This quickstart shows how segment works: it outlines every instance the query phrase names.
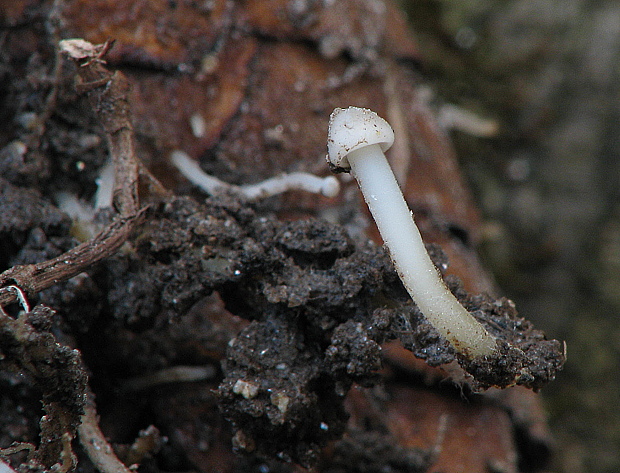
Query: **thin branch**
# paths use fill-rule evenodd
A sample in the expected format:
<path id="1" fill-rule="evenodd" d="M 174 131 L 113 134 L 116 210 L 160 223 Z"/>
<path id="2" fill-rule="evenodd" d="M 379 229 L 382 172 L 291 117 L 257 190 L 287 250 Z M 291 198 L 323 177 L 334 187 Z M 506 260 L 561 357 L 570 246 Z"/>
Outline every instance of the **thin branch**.
<path id="1" fill-rule="evenodd" d="M 130 83 L 120 71 L 111 72 L 104 65 L 103 57 L 113 43 L 107 42 L 102 45 L 93 45 L 84 40 L 61 40 L 60 45 L 62 51 L 79 65 L 77 90 L 86 94 L 105 132 L 111 157 L 114 164 L 114 204 L 121 216 L 128 216 L 136 213 L 139 209 L 138 186 L 138 171 L 139 167 L 135 152 L 134 135 L 129 101 Z"/>
<path id="2" fill-rule="evenodd" d="M 138 192 L 138 176 L 150 174 L 145 168 L 141 168 L 135 153 L 134 138 L 128 95 L 130 88 L 129 82 L 121 72 L 111 72 L 104 67 L 103 57 L 113 43 L 107 42 L 102 45 L 94 45 L 82 40 L 62 40 L 59 49 L 78 64 L 78 91 L 86 93 L 92 106 L 106 133 L 111 160 L 114 166 L 114 204 L 121 217 L 102 231 L 92 240 L 84 243 L 56 258 L 40 263 L 14 267 L 0 274 L 0 306 L 14 302 L 17 297 L 16 290 L 2 286 L 18 286 L 30 296 L 59 282 L 71 278 L 88 268 L 96 262 L 114 253 L 128 238 L 133 228 L 144 219 L 145 209 L 140 208 Z M 154 185 L 155 177 L 149 176 L 150 186 L 162 190 L 161 185 Z"/>
<path id="3" fill-rule="evenodd" d="M 102 473 L 131 473 L 133 472 L 117 458 L 112 448 L 99 428 L 98 418 L 92 393 L 87 393 L 87 399 L 81 423 L 78 428 L 79 439 L 82 446 L 95 467 Z"/>
<path id="4" fill-rule="evenodd" d="M 14 266 L 0 275 L 0 288 L 0 307 L 18 301 L 18 293 L 11 287 L 5 286 L 16 286 L 31 296 L 62 281 L 69 279 L 83 271 L 102 259 L 114 254 L 127 239 L 133 228 L 144 219 L 145 209 L 135 215 L 117 220 L 107 227 L 94 238 L 53 259 L 34 264 Z"/>

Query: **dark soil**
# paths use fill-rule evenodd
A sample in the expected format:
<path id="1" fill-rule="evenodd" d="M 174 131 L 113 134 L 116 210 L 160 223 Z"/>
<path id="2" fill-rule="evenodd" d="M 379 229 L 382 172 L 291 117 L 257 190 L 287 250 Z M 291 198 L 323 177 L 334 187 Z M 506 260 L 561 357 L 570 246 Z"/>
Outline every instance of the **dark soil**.
<path id="1" fill-rule="evenodd" d="M 511 302 L 464 294 L 455 281 L 452 286 L 465 305 L 501 341 L 501 357 L 474 361 L 456 356 L 453 350 L 422 317 L 398 280 L 384 249 L 371 245 L 356 247 L 341 228 L 316 219 L 282 222 L 231 195 L 218 195 L 200 204 L 191 198 L 173 198 L 154 206 L 133 239 L 133 247 L 100 263 L 90 274 L 83 274 L 79 281 L 58 285 L 40 294 L 38 299 L 67 313 L 57 330 L 73 335 L 90 370 L 105 410 L 105 399 L 113 399 L 120 379 L 166 368 L 172 365 L 216 360 L 181 350 L 192 342 L 184 340 L 176 348 L 170 341 L 170 330 L 181 323 L 190 309 L 217 291 L 226 310 L 252 322 L 228 341 L 217 398 L 222 414 L 233 423 L 233 445 L 242 450 L 309 465 L 316 464 L 321 447 L 342 435 L 347 417 L 342 403 L 353 382 L 368 387 L 377 382 L 382 362 L 380 343 L 400 336 L 405 346 L 433 367 L 457 360 L 473 375 L 469 382 L 472 388 L 518 384 L 537 388 L 553 378 L 563 359 L 563 347 L 558 341 L 548 341 L 527 322 L 519 318 Z M 15 257 L 24 262 L 25 256 L 56 257 L 59 248 L 47 241 L 61 237 L 43 229 L 60 218 L 50 211 L 28 216 L 27 222 L 15 217 L 5 225 L 4 241 L 18 241 L 26 225 L 39 228 L 42 237 L 34 241 L 27 237 Z M 215 329 L 207 325 L 197 332 L 180 335 L 184 338 L 210 340 Z M 4 363 L 28 360 L 3 342 Z M 49 356 L 64 370 L 76 363 L 61 352 Z M 60 388 L 34 380 L 47 398 L 55 399 Z M 23 192 L 5 185 L 8 203 Z M 69 398 L 62 405 L 79 414 L 80 404 Z M 23 326 L 37 334 L 37 326 L 26 321 Z M 39 305 L 31 317 L 47 309 Z M 403 317 L 411 330 L 403 333 Z M 444 259 L 436 246 L 431 253 Z"/>

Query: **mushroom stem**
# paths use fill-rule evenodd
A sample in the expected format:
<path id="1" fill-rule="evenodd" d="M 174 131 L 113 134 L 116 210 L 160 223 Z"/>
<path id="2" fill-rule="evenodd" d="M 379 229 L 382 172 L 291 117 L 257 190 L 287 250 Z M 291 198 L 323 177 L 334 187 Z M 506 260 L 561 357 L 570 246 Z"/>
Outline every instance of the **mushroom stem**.
<path id="1" fill-rule="evenodd" d="M 352 174 L 357 180 L 366 202 L 375 221 L 397 271 L 406 289 L 430 323 L 461 353 L 475 357 L 493 354 L 496 344 L 495 340 L 484 328 L 458 301 L 445 285 L 425 248 L 422 238 L 386 158 L 379 145 L 372 145 L 351 152 L 348 156 Z"/>
<path id="2" fill-rule="evenodd" d="M 393 138 L 388 124 L 372 111 L 352 108 L 346 110 L 336 109 L 330 122 L 329 154 L 328 158 L 334 166 L 347 166 L 357 181 L 390 255 L 399 276 L 408 292 L 423 314 L 442 336 L 446 338 L 458 352 L 469 358 L 491 355 L 496 351 L 496 341 L 476 319 L 463 307 L 448 289 L 426 251 L 422 238 L 383 151 L 389 147 Z M 362 128 L 358 135 L 353 131 L 358 125 Z M 348 112 L 349 116 L 345 115 L 335 119 L 340 112 Z"/>

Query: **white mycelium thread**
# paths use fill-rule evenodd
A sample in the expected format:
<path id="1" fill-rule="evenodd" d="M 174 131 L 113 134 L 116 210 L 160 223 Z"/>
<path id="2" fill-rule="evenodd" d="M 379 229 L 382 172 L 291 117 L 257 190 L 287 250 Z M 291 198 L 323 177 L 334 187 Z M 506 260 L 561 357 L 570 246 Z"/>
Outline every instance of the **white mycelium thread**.
<path id="1" fill-rule="evenodd" d="M 240 186 L 234 186 L 207 174 L 202 170 L 196 161 L 191 158 L 183 151 L 176 150 L 171 153 L 171 161 L 184 176 L 194 184 L 210 194 L 220 190 L 227 190 L 238 193 L 251 200 L 259 200 L 293 190 L 300 190 L 329 197 L 334 197 L 340 192 L 340 184 L 334 176 L 321 177 L 302 172 L 284 173 L 256 184 Z"/>

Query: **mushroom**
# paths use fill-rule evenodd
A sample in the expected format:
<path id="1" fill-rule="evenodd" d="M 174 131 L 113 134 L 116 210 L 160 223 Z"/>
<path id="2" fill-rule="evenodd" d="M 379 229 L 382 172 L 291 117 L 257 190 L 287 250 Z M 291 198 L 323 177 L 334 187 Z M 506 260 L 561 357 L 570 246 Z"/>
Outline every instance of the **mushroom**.
<path id="1" fill-rule="evenodd" d="M 427 319 L 437 330 L 460 353 L 471 360 L 476 357 L 493 355 L 496 350 L 496 340 L 458 301 L 448 289 L 425 249 L 423 241 L 384 153 L 394 142 L 394 133 L 390 125 L 371 110 L 355 107 L 345 109 L 335 108 L 330 117 L 328 136 L 328 162 L 334 171 L 350 172 L 357 181 L 390 255 L 398 274 L 409 294 Z"/>

